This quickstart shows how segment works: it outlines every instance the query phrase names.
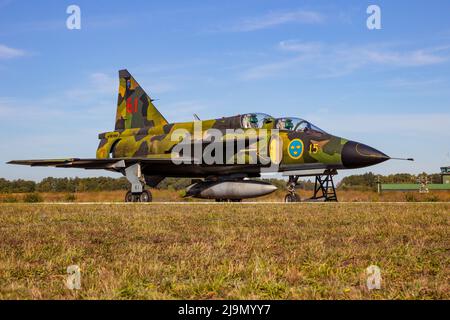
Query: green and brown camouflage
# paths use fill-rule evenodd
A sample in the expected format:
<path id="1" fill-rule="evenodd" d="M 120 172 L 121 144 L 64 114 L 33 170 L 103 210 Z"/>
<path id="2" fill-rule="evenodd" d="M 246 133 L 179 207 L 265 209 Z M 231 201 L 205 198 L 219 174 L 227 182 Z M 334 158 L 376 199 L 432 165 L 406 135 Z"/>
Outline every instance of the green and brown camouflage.
<path id="1" fill-rule="evenodd" d="M 149 128 L 131 129 L 121 130 L 99 134 L 100 142 L 97 152 L 97 158 L 104 159 L 111 157 L 116 158 L 149 157 L 159 156 L 164 158 L 169 157 L 174 146 L 178 144 L 178 141 L 173 141 L 172 137 L 175 130 L 184 129 L 194 136 L 194 122 L 178 123 L 157 125 Z M 309 134 L 301 132 L 292 132 L 275 129 L 253 129 L 243 128 L 240 126 L 228 126 L 227 129 L 242 129 L 244 133 L 241 137 L 235 134 L 224 134 L 223 141 L 245 138 L 250 139 L 255 136 L 259 136 L 261 131 L 268 141 L 275 130 L 281 141 L 282 155 L 280 165 L 286 167 L 290 165 L 295 165 L 309 163 L 318 163 L 338 166 L 342 166 L 341 151 L 347 140 L 339 137 L 324 133 L 317 135 Z M 202 130 L 206 132 L 210 129 L 224 129 L 223 124 L 227 119 L 230 123 L 241 116 L 227 118 L 201 121 Z M 303 141 L 305 150 L 300 158 L 296 159 L 290 157 L 288 147 L 290 142 L 295 139 L 299 139 Z M 271 156 L 268 148 L 266 153 L 260 156 Z M 265 143 L 269 147 L 271 143 Z M 251 132 L 251 134 L 246 134 L 246 132 Z"/>
<path id="2" fill-rule="evenodd" d="M 151 98 L 127 70 L 120 70 L 119 75 L 119 90 L 114 131 L 99 134 L 100 141 L 95 158 L 85 159 L 74 158 L 42 160 L 16 160 L 8 163 L 36 166 L 50 166 L 68 168 L 103 169 L 123 173 L 133 186 L 126 197 L 127 201 L 134 201 L 142 196 L 141 201 L 148 201 L 149 193 L 143 191 L 141 184 L 155 186 L 165 177 L 196 177 L 206 179 L 201 183 L 196 183 L 194 187 L 187 190 L 187 195 L 219 199 L 238 199 L 263 195 L 274 191 L 273 185 L 243 179 L 250 177 L 259 177 L 262 173 L 279 172 L 289 177 L 289 186 L 295 185 L 299 176 L 315 176 L 322 190 L 327 190 L 329 182 L 323 182 L 319 177 L 324 175 L 329 177 L 335 174 L 337 169 L 349 169 L 363 167 L 379 163 L 389 159 L 387 155 L 371 147 L 330 134 L 303 119 L 291 117 L 276 118 L 262 113 L 250 113 L 207 120 L 198 120 L 187 122 L 169 123 L 155 106 Z M 289 199 L 296 201 L 295 189 L 290 188 Z M 335 195 L 324 199 L 336 199 Z"/>
<path id="3" fill-rule="evenodd" d="M 258 156 L 268 158 L 274 158 L 277 152 L 277 163 L 282 171 L 299 167 L 303 164 L 318 164 L 322 166 L 339 168 L 343 166 L 341 155 L 343 147 L 348 140 L 328 134 L 321 130 L 296 130 L 281 130 L 276 127 L 277 119 L 265 115 L 263 122 L 259 127 L 256 125 L 249 128 L 243 125 L 243 117 L 251 114 L 234 116 L 208 120 L 176 123 L 169 123 L 157 109 L 149 96 L 127 70 L 120 70 L 119 75 L 119 91 L 117 107 L 115 131 L 99 134 L 100 143 L 96 155 L 97 159 L 120 158 L 156 158 L 167 159 L 171 157 L 171 151 L 180 141 L 172 139 L 174 132 L 181 129 L 186 130 L 193 137 L 191 143 L 195 142 L 195 125 L 201 128 L 202 135 L 212 129 L 220 130 L 223 134 L 222 143 L 229 140 L 250 139 L 256 134 L 259 142 L 264 135 L 266 150 L 260 150 Z M 288 149 L 290 142 L 297 139 L 303 142 L 303 151 L 301 157 L 291 157 Z M 245 164 L 254 161 L 248 153 L 236 152 L 234 162 L 242 164 L 242 160 L 238 161 L 238 157 L 246 157 Z M 277 148 L 282 148 L 281 155 L 279 150 L 270 151 L 270 143 L 275 133 L 278 137 Z M 242 130 L 241 138 L 235 133 L 229 134 L 226 130 Z"/>
<path id="4" fill-rule="evenodd" d="M 115 131 L 120 130 L 136 128 L 149 128 L 154 127 L 156 122 L 159 125 L 167 124 L 167 120 L 163 117 L 153 104 L 153 100 L 148 96 L 138 83 L 127 70 L 119 70 L 119 90 L 116 116 Z"/>

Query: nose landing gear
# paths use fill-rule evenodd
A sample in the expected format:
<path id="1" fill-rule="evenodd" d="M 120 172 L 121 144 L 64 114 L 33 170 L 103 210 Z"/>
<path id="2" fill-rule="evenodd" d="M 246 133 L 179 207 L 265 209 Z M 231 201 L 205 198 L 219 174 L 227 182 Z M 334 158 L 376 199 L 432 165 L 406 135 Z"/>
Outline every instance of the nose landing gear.
<path id="1" fill-rule="evenodd" d="M 284 202 L 288 203 L 293 202 L 301 202 L 301 198 L 300 197 L 295 191 L 296 191 L 296 187 L 298 183 L 299 176 L 289 176 L 289 180 L 287 184 L 287 189 L 289 193 L 285 196 L 284 201 Z"/>
<path id="2" fill-rule="evenodd" d="M 301 202 L 301 198 L 297 195 L 299 194 L 294 193 L 290 193 L 286 195 L 284 199 L 284 202 L 288 203 L 295 202 Z"/>

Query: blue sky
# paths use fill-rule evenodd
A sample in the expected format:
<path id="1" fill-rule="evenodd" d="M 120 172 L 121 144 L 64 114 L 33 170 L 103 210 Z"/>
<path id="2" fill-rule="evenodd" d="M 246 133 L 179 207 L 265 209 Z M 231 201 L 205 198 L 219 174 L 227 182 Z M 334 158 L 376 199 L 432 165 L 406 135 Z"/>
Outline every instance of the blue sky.
<path id="1" fill-rule="evenodd" d="M 2 142 L 0 146 L 0 177 L 11 178 L 40 179 L 46 176 L 96 176 L 106 174 L 101 171 L 18 167 L 3 164 L 10 159 L 77 157 L 94 157 L 98 143 L 97 133 L 113 130 L 118 86 L 117 71 L 126 67 L 154 99 L 161 112 L 171 121 L 191 120 L 194 112 L 204 119 L 253 111 L 265 112 L 274 116 L 296 116 L 305 118 L 331 133 L 371 145 L 392 156 L 415 157 L 415 163 L 390 161 L 368 169 L 346 172 L 342 175 L 371 171 L 385 174 L 399 172 L 437 172 L 441 165 L 450 164 L 450 1 L 283 1 L 126 1 L 72 1 L 28 1 L 0 0 L 0 109 Z M 371 3 L 381 7 L 382 30 L 368 30 L 366 26 L 367 8 Z M 71 3 L 81 7 L 81 30 L 67 30 L 66 25 L 66 9 Z"/>

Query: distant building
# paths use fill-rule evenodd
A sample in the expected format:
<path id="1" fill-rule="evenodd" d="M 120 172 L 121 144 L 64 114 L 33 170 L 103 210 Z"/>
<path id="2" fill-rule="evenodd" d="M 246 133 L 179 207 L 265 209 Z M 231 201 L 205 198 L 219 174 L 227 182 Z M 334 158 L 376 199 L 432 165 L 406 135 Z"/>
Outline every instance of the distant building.
<path id="1" fill-rule="evenodd" d="M 441 183 L 429 183 L 427 177 L 423 180 L 418 178 L 418 183 L 414 184 L 415 183 L 410 183 L 384 184 L 378 181 L 378 192 L 387 191 L 412 191 L 427 192 L 433 190 L 450 190 L 450 165 L 445 167 L 441 167 Z"/>
<path id="2" fill-rule="evenodd" d="M 446 166 L 448 167 L 441 167 L 441 171 L 442 183 L 445 184 L 450 184 L 450 166 Z"/>

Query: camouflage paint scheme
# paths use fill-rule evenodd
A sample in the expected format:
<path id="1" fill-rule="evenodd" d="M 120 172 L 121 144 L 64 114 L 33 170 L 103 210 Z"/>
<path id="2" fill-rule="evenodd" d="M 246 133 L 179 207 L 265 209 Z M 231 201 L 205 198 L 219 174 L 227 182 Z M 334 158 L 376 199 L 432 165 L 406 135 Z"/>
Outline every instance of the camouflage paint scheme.
<path id="1" fill-rule="evenodd" d="M 127 70 L 119 70 L 120 81 L 115 126 L 115 131 L 99 134 L 100 142 L 94 159 L 80 159 L 76 158 L 41 160 L 13 160 L 8 163 L 35 166 L 69 167 L 91 169 L 102 169 L 125 173 L 125 169 L 138 163 L 147 183 L 147 178 L 155 177 L 155 182 L 165 177 L 232 177 L 236 179 L 260 176 L 261 171 L 270 167 L 274 171 L 298 175 L 297 171 L 315 169 L 343 169 L 364 167 L 385 161 L 390 158 L 381 152 L 368 146 L 329 134 L 302 119 L 296 127 L 279 126 L 281 119 L 288 119 L 292 120 L 297 118 L 284 118 L 276 119 L 265 114 L 260 123 L 257 114 L 252 113 L 210 120 L 175 123 L 169 123 L 157 109 L 152 100 Z M 229 158 L 222 163 L 207 164 L 201 161 L 176 165 L 172 160 L 172 149 L 181 146 L 179 138 L 172 142 L 174 132 L 179 129 L 183 129 L 192 136 L 187 144 L 190 148 L 200 143 L 204 149 L 207 145 L 201 135 L 207 133 L 214 129 L 226 134 L 220 137 L 221 141 L 214 141 L 224 146 L 226 142 L 233 141 L 234 151 Z M 255 153 L 257 139 L 266 142 L 266 148 Z M 308 124 L 307 128 L 296 130 L 303 121 Z M 228 134 L 226 129 L 238 129 L 239 133 Z M 198 130 L 193 130 L 201 125 L 200 138 L 196 136 Z"/>
<path id="2" fill-rule="evenodd" d="M 153 104 L 151 99 L 140 86 L 136 80 L 125 70 L 120 70 L 120 82 L 115 131 L 99 134 L 100 143 L 95 157 L 99 159 L 116 158 L 159 158 L 166 159 L 170 158 L 172 148 L 179 142 L 171 140 L 173 132 L 178 129 L 184 129 L 188 131 L 194 136 L 194 122 L 170 123 L 162 116 Z M 343 145 L 348 141 L 326 133 L 312 132 L 300 132 L 285 130 L 279 130 L 278 134 L 282 142 L 283 149 L 280 169 L 288 170 L 300 168 L 302 164 L 319 164 L 317 167 L 342 168 L 341 153 Z M 242 129 L 247 137 L 260 134 L 261 128 L 242 128 L 240 115 L 217 119 L 200 121 L 203 130 L 216 129 L 223 131 L 227 129 Z M 303 156 L 296 160 L 289 156 L 288 150 L 289 142 L 295 139 L 301 139 L 304 144 Z M 269 142 L 274 127 L 275 119 L 263 126 L 263 130 Z M 311 152 L 310 144 L 315 144 L 319 147 Z M 270 156 L 268 151 L 261 156 Z M 224 139 L 233 138 L 225 135 Z M 232 166 L 240 166 L 238 163 Z"/>

